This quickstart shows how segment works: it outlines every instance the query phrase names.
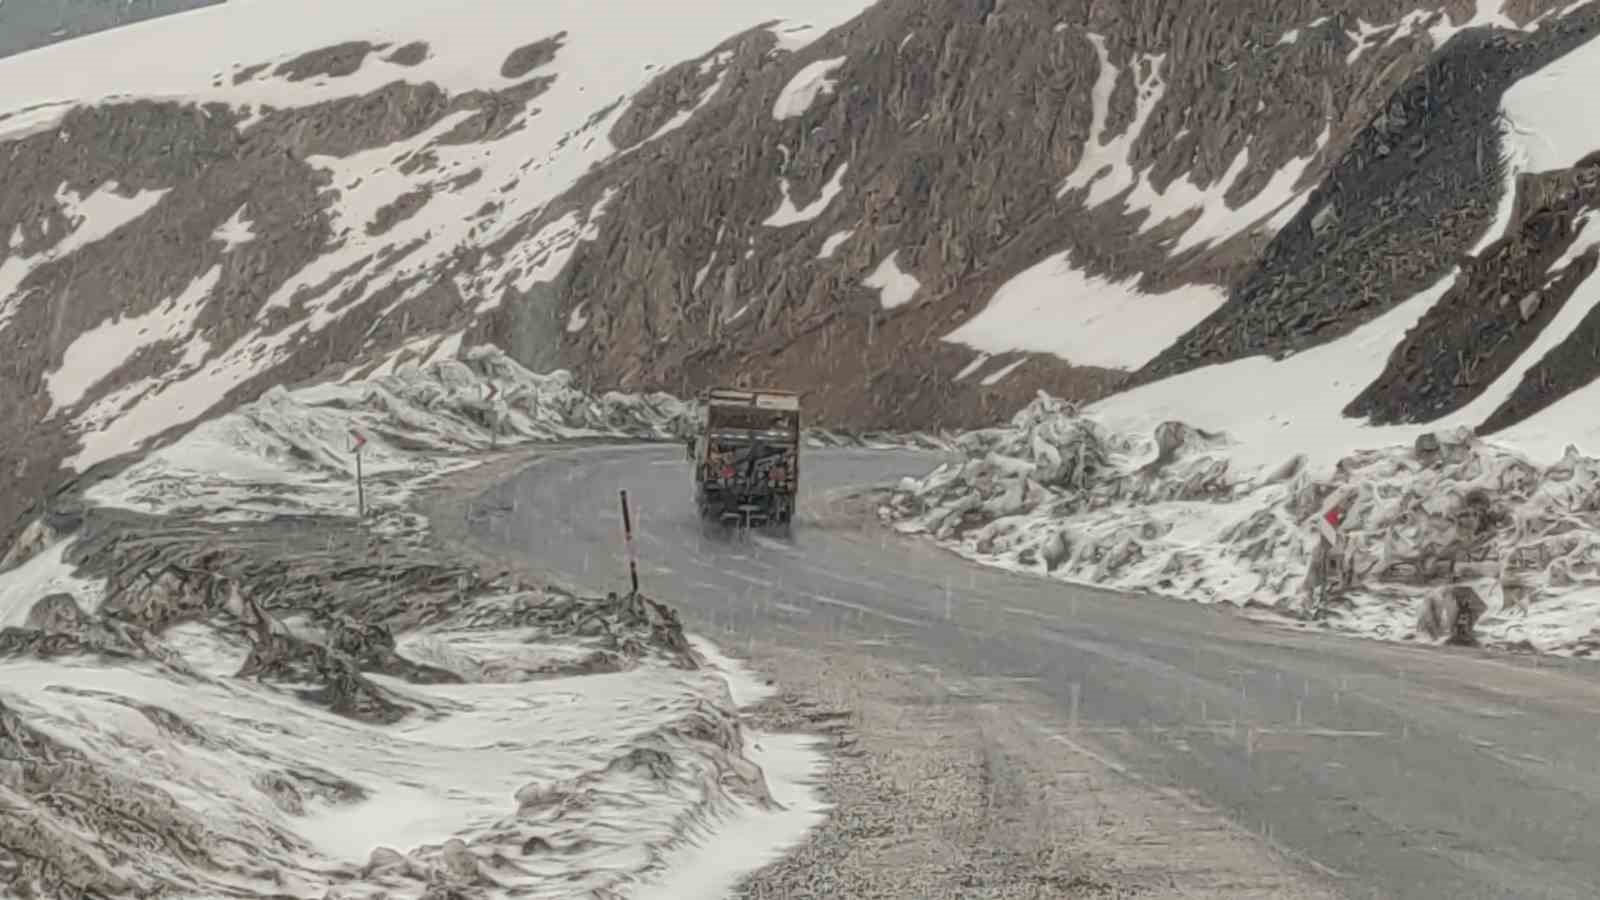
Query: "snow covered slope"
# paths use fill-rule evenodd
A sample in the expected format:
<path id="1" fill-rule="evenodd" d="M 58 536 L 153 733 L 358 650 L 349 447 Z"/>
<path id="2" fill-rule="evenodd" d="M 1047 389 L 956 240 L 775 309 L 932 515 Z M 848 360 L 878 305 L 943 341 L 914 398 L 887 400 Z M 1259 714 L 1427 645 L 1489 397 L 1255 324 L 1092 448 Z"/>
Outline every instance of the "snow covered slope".
<path id="1" fill-rule="evenodd" d="M 685 637 L 670 611 L 646 599 L 585 599 L 505 580 L 489 582 L 433 552 L 405 500 L 438 475 L 467 466 L 466 451 L 532 440 L 673 436 L 684 407 L 669 398 L 591 397 L 574 390 L 566 373 L 536 377 L 489 347 L 453 360 L 401 367 L 389 376 L 270 394 L 211 422 L 91 491 L 82 531 L 35 542 L 32 556 L 0 578 L 0 754 L 20 776 L 0 789 L 0 884 L 46 897 L 161 891 L 177 896 L 426 897 L 448 888 L 458 896 L 673 897 L 684 883 L 715 894 L 801 837 L 823 814 L 808 785 L 819 758 L 804 740 L 745 732 L 736 711 L 768 693 L 711 646 Z M 372 522 L 355 526 L 347 444 L 353 429 L 366 436 Z"/>

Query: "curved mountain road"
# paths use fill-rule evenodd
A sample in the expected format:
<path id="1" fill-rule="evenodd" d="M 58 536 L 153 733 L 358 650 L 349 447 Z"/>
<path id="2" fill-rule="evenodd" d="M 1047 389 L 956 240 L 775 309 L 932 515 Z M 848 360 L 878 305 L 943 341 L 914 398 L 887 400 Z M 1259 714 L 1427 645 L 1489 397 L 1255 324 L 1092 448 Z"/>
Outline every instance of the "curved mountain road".
<path id="1" fill-rule="evenodd" d="M 1600 811 L 1600 774 L 1593 762 L 1600 737 L 1600 682 L 1589 664 L 1383 644 L 1267 626 L 1195 604 L 1121 594 L 975 566 L 922 540 L 900 538 L 874 522 L 847 490 L 925 471 L 939 459 L 934 453 L 849 450 L 808 451 L 800 521 L 789 538 L 730 538 L 704 532 L 695 514 L 681 446 L 559 447 L 474 501 L 468 527 L 479 544 L 532 559 L 558 582 L 589 591 L 626 587 L 617 490 L 627 488 L 636 512 L 636 541 L 644 590 L 679 607 L 688 626 L 735 644 L 743 634 L 802 648 L 818 640 L 845 641 L 933 672 L 1015 679 L 1024 686 L 1050 738 L 1101 758 L 1131 780 L 1181 791 L 1285 849 L 1349 898 L 1580 898 L 1600 892 L 1600 844 L 1592 825 Z"/>

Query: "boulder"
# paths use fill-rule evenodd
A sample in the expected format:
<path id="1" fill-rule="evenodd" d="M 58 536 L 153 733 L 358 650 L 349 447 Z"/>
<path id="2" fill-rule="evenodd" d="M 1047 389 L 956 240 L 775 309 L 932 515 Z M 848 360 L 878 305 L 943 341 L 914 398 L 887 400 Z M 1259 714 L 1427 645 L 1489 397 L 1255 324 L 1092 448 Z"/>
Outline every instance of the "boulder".
<path id="1" fill-rule="evenodd" d="M 1426 597 L 1417 621 L 1417 631 L 1437 641 L 1442 639 L 1454 644 L 1473 644 L 1477 642 L 1472 632 L 1478 620 L 1487 610 L 1487 606 L 1475 590 L 1462 584 L 1444 587 Z"/>

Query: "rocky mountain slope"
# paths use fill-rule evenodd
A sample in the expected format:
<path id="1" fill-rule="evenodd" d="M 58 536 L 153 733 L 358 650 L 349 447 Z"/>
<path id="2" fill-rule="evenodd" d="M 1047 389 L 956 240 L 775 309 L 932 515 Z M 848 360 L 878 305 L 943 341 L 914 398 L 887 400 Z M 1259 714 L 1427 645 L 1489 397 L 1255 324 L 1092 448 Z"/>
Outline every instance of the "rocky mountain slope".
<path id="1" fill-rule="evenodd" d="M 532 369 L 573 368 L 586 385 L 679 392 L 738 377 L 802 387 L 820 421 L 843 426 L 967 427 L 1007 416 L 1041 388 L 1078 401 L 1181 381 L 1200 367 L 1266 354 L 1283 358 L 1342 339 L 1428 289 L 1440 293 L 1372 379 L 1338 386 L 1338 406 L 1379 423 L 1429 421 L 1485 406 L 1484 388 L 1501 375 L 1521 381 L 1473 424 L 1512 425 L 1587 384 L 1595 372 L 1588 299 L 1573 300 L 1593 269 L 1594 163 L 1565 149 L 1585 139 L 1585 115 L 1531 114 L 1531 95 L 1600 37 L 1600 4 L 1539 0 L 1183 3 L 1060 3 L 1041 0 L 705 0 L 692 18 L 637 0 L 533 11 L 508 0 L 408 8 L 356 0 L 336 9 L 285 0 L 266 13 L 255 4 L 215 7 L 0 60 L 0 478 L 0 532 L 57 488 L 284 382 L 358 374 L 489 340 Z"/>

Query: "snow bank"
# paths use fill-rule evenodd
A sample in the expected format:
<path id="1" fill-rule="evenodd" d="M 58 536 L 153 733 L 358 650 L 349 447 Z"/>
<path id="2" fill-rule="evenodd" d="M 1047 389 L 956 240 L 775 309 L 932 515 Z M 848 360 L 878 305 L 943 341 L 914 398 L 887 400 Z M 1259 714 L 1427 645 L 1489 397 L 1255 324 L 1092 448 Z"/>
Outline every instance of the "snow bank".
<path id="1" fill-rule="evenodd" d="M 696 877 L 683 869 L 719 838 L 760 861 L 805 833 L 821 812 L 808 784 L 819 756 L 808 748 L 776 761 L 773 780 L 743 752 L 767 739 L 740 729 L 726 679 L 744 676 L 712 665 L 687 670 L 648 658 L 628 671 L 552 678 L 535 674 L 532 666 L 564 646 L 479 610 L 455 623 L 417 633 L 400 643 L 400 652 L 449 659 L 465 670 L 527 671 L 501 679 L 422 684 L 370 675 L 391 696 L 427 712 L 390 725 L 356 721 L 298 700 L 294 686 L 238 675 L 252 652 L 239 633 L 207 624 L 185 624 L 144 640 L 151 658 L 111 666 L 90 657 L 16 655 L 17 629 L 0 635 L 0 747 L 21 742 L 19 773 L 43 778 L 37 753 L 59 760 L 50 778 L 58 790 L 135 810 L 141 832 L 125 833 L 93 810 L 79 818 L 53 814 L 54 804 L 25 785 L 9 796 L 2 835 L 23 822 L 51 842 L 51 854 L 122 857 L 128 862 L 97 875 L 104 895 L 132 894 L 161 884 L 188 896 L 259 895 L 350 900 L 438 897 L 440 888 L 496 890 L 534 898 L 653 896 L 645 884 Z M 521 601 L 491 601 L 508 610 Z"/>
<path id="2" fill-rule="evenodd" d="M 366 382 L 321 385 L 294 391 L 279 387 L 233 413 L 199 426 L 182 440 L 92 488 L 88 497 L 99 505 L 162 514 L 180 513 L 220 521 L 258 520 L 284 514 L 353 514 L 357 502 L 351 450 L 356 431 L 368 440 L 362 451 L 369 504 L 379 518 L 401 514 L 414 489 L 434 477 L 467 465 L 458 454 L 521 442 L 597 438 L 669 439 L 683 433 L 691 407 L 667 395 L 634 396 L 611 393 L 595 398 L 577 389 L 569 372 L 538 375 L 527 371 L 495 347 L 469 349 L 463 359 L 446 359 L 423 366 L 409 365 Z"/>
<path id="3" fill-rule="evenodd" d="M 755 679 L 704 641 L 687 642 L 670 614 L 644 600 L 575 598 L 442 565 L 422 547 L 427 523 L 404 508 L 408 495 L 437 475 L 467 466 L 466 452 L 533 440 L 676 437 L 692 407 L 667 396 L 585 395 L 565 372 L 535 376 L 495 349 L 477 348 L 456 359 L 407 364 L 364 382 L 281 389 L 206 425 L 87 492 L 90 503 L 159 517 L 142 534 L 61 536 L 38 524 L 0 572 L 0 752 L 20 773 L 0 821 L 0 845 L 34 847 L 39 861 L 7 874 L 42 897 L 67 896 L 60 878 L 99 894 L 260 895 L 341 900 L 513 894 L 529 898 L 710 896 L 780 855 L 825 815 L 813 781 L 824 760 L 810 741 L 743 730 L 737 710 L 763 696 Z M 351 550 L 341 521 L 355 511 L 349 444 L 352 431 L 362 434 L 372 528 Z M 139 810 L 134 832 L 119 817 L 62 815 L 50 796 L 57 789 L 105 808 Z M 283 544 L 286 526 L 317 549 L 300 574 L 260 548 Z M 116 575 L 98 579 L 79 569 L 89 561 Z M 387 621 L 424 623 L 390 634 Z"/>
<path id="4" fill-rule="evenodd" d="M 1548 467 L 1463 433 L 1421 434 L 1413 445 L 1347 454 L 1329 469 L 1309 465 L 1304 456 L 1286 457 L 1276 469 L 1248 475 L 1234 469 L 1230 436 L 1167 421 L 1147 435 L 1118 432 L 1043 394 L 1004 427 L 965 434 L 955 441 L 964 459 L 903 483 L 883 512 L 904 532 L 926 534 L 981 562 L 1114 587 L 1268 608 L 1338 629 L 1388 639 L 1419 640 L 1417 625 L 1443 588 L 1469 589 L 1490 611 L 1477 625 L 1480 638 L 1502 644 L 1527 643 L 1549 652 L 1588 655 L 1600 639 L 1600 461 L 1572 450 Z M 1329 559 L 1318 553 L 1324 513 L 1339 508 L 1338 547 Z"/>

